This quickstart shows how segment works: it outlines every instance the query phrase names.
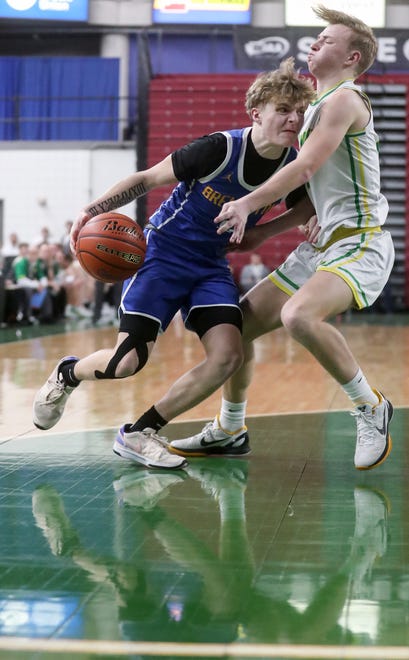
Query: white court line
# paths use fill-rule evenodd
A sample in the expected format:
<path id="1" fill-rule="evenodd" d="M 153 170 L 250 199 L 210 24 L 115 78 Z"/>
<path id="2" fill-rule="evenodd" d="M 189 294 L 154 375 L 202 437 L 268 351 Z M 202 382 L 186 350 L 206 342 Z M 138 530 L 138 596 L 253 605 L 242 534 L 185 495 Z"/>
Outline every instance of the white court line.
<path id="1" fill-rule="evenodd" d="M 123 656 L 130 655 L 185 656 L 225 658 L 230 657 L 253 658 L 276 658 L 293 660 L 297 659 L 322 660 L 409 660 L 409 647 L 379 646 L 349 646 L 273 644 L 222 644 L 154 642 L 128 642 L 122 641 L 88 640 L 0 637 L 0 650 L 74 654 L 85 653 L 89 655 L 112 655 Z"/>

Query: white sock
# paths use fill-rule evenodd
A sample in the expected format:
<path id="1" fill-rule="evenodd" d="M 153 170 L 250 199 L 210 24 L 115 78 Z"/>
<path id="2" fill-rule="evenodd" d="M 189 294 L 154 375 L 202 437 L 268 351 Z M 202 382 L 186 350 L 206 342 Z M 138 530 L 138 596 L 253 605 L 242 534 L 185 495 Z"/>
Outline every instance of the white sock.
<path id="1" fill-rule="evenodd" d="M 222 429 L 231 433 L 245 426 L 245 421 L 247 401 L 239 403 L 230 402 L 222 398 L 221 408 L 219 418 L 219 424 Z"/>
<path id="2" fill-rule="evenodd" d="M 379 400 L 377 395 L 370 386 L 361 369 L 358 369 L 357 373 L 353 379 L 341 387 L 356 407 L 367 403 L 371 405 L 375 405 L 379 403 Z"/>

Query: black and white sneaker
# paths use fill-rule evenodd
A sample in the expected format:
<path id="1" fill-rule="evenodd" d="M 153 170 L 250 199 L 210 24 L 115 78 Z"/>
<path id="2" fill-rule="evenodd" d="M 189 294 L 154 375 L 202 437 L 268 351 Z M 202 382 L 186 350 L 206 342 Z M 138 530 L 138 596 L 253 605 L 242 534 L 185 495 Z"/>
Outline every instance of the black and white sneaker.
<path id="1" fill-rule="evenodd" d="M 223 430 L 220 426 L 218 416 L 214 421 L 207 423 L 200 433 L 184 439 L 170 441 L 169 451 L 184 456 L 242 456 L 250 453 L 249 438 L 246 425 L 231 433 Z"/>
<path id="2" fill-rule="evenodd" d="M 393 412 L 393 406 L 380 392 L 374 390 L 380 402 L 374 406 L 367 404 L 357 407 L 351 414 L 356 417 L 357 429 L 357 439 L 355 455 L 355 467 L 360 470 L 366 470 L 371 469 L 381 464 L 388 456 L 392 447 L 392 441 L 389 432 L 389 424 L 392 418 Z"/>

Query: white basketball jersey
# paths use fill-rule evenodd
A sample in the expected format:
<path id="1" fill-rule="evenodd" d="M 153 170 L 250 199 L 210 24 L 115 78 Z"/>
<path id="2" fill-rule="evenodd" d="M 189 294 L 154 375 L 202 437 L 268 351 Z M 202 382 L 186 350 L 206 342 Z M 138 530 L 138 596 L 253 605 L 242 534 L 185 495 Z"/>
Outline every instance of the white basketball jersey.
<path id="1" fill-rule="evenodd" d="M 378 137 L 374 129 L 372 112 L 369 100 L 359 87 L 350 79 L 327 91 L 307 108 L 304 124 L 299 136 L 300 147 L 303 144 L 319 121 L 321 110 L 328 98 L 342 88 L 355 89 L 364 100 L 370 111 L 370 120 L 363 131 L 347 133 L 337 149 L 313 176 L 307 186 L 308 192 L 316 211 L 321 229 L 316 245 L 320 247 L 327 244 L 330 239 L 334 240 L 334 230 L 337 239 L 349 234 L 353 229 L 366 231 L 384 224 L 388 213 L 388 204 L 386 198 L 380 193 L 380 172 L 378 148 Z"/>

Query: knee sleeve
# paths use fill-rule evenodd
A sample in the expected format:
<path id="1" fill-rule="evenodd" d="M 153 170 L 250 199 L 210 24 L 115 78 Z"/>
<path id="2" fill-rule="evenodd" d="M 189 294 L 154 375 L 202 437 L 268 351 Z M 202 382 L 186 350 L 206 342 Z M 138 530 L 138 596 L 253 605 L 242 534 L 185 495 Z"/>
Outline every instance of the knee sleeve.
<path id="1" fill-rule="evenodd" d="M 121 344 L 109 362 L 104 372 L 97 370 L 94 372 L 97 379 L 116 379 L 115 373 L 117 366 L 125 355 L 133 350 L 135 350 L 138 357 L 138 365 L 133 374 L 133 375 L 143 368 L 147 361 L 148 357 L 148 350 L 146 342 L 140 341 L 134 342 L 131 336 L 128 336 Z"/>
<path id="2" fill-rule="evenodd" d="M 97 370 L 94 372 L 97 379 L 114 379 L 118 377 L 115 375 L 116 369 L 122 359 L 129 353 L 134 350 L 138 358 L 138 365 L 133 373 L 133 376 L 144 367 L 148 359 L 148 342 L 155 341 L 159 328 L 159 324 L 150 320 L 147 324 L 142 317 L 136 317 L 131 331 L 120 328 L 121 331 L 128 332 L 128 335 L 118 347 L 108 364 L 104 372 Z"/>

